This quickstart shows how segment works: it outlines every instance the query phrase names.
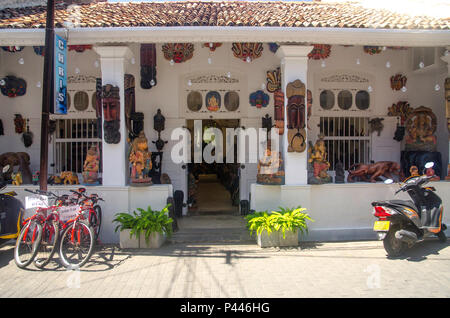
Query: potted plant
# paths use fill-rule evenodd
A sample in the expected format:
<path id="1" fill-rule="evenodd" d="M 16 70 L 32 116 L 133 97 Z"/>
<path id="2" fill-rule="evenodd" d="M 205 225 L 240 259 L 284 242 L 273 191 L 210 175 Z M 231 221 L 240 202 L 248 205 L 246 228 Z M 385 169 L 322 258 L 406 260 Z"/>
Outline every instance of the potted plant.
<path id="1" fill-rule="evenodd" d="M 118 213 L 113 221 L 120 223 L 116 228 L 116 232 L 119 228 L 121 232 L 120 245 L 121 243 L 121 248 L 135 248 L 135 242 L 129 245 L 128 241 L 133 241 L 133 235 L 135 241 L 137 241 L 138 248 L 158 248 L 165 242 L 166 238 L 172 236 L 172 228 L 171 224 L 173 221 L 168 215 L 168 209 L 171 204 L 167 204 L 161 211 L 153 211 L 150 206 L 145 210 L 141 208 L 138 208 L 139 213 L 133 212 L 133 214 L 123 213 Z"/>
<path id="2" fill-rule="evenodd" d="M 297 246 L 299 233 L 303 234 L 308 233 L 308 227 L 306 223 L 306 220 L 313 221 L 308 214 L 302 212 L 307 210 L 303 208 L 299 207 L 293 209 L 289 209 L 280 207 L 278 211 L 272 211 L 269 213 L 266 211 L 254 213 L 246 216 L 247 226 L 251 235 L 256 231 L 257 237 L 257 244 L 261 247 L 276 247 Z"/>
<path id="3" fill-rule="evenodd" d="M 120 228 L 120 248 L 139 248 L 139 236 L 135 235 L 136 230 L 135 229 L 137 223 L 138 217 L 137 213 L 133 211 L 133 214 L 125 213 L 120 213 L 116 214 L 116 218 L 112 221 L 120 224 L 115 228 L 115 233 Z M 134 237 L 133 236 L 134 233 Z"/>

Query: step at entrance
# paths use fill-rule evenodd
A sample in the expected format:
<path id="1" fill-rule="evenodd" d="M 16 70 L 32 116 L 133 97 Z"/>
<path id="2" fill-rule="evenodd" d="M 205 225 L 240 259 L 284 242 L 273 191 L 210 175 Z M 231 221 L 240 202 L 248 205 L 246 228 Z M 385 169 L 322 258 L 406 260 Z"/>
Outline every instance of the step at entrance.
<path id="1" fill-rule="evenodd" d="M 170 240 L 173 243 L 244 243 L 255 242 L 255 238 L 250 236 L 248 231 L 246 228 L 246 223 L 242 216 L 222 215 L 210 214 L 212 215 L 200 215 L 184 217 L 177 219 L 179 230 L 175 232 Z"/>

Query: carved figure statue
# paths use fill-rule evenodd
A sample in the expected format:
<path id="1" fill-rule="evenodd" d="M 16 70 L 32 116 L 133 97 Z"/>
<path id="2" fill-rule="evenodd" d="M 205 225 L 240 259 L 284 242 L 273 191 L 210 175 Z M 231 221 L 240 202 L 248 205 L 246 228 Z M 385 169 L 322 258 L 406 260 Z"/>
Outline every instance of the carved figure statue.
<path id="1" fill-rule="evenodd" d="M 102 103 L 104 119 L 104 136 L 105 142 L 111 144 L 115 144 L 119 143 L 121 138 L 119 128 L 120 130 L 120 104 L 119 87 L 108 84 L 102 87 Z"/>
<path id="2" fill-rule="evenodd" d="M 324 140 L 324 135 L 320 133 L 319 137 L 314 146 L 310 143 L 310 148 L 308 149 L 309 155 L 308 163 L 310 164 L 313 170 L 313 175 L 308 177 L 308 183 L 313 184 L 318 184 L 327 183 L 331 182 L 331 176 L 328 175 L 327 171 L 331 164 L 327 160 L 327 153 Z"/>
<path id="3" fill-rule="evenodd" d="M 271 143 L 268 139 L 264 156 L 258 163 L 257 167 L 258 171 L 257 176 L 257 183 L 262 184 L 280 185 L 284 184 L 285 178 L 285 173 L 283 167 L 283 161 L 281 156 L 281 152 L 272 152 L 271 147 Z"/>
<path id="4" fill-rule="evenodd" d="M 345 183 L 345 173 L 342 162 L 339 161 L 335 166 L 335 183 Z"/>
<path id="5" fill-rule="evenodd" d="M 418 172 L 418 170 L 417 166 L 413 165 L 414 166 L 411 166 L 409 170 L 410 174 L 410 177 L 416 177 L 420 176 Z"/>
<path id="6" fill-rule="evenodd" d="M 381 161 L 371 164 L 364 164 L 360 163 L 351 165 L 348 171 L 348 175 L 347 182 L 354 182 L 353 178 L 358 177 L 362 178 L 364 182 L 367 181 L 367 178 L 370 174 L 370 182 L 376 182 L 377 178 L 383 176 L 383 177 L 393 179 L 393 173 L 399 177 L 400 177 L 400 166 L 397 162 L 387 161 Z"/>
<path id="7" fill-rule="evenodd" d="M 12 176 L 12 184 L 15 185 L 21 185 L 22 183 L 22 176 L 20 172 L 16 172 L 18 173 L 13 173 Z"/>
<path id="8" fill-rule="evenodd" d="M 412 112 L 406 121 L 406 130 L 407 134 L 405 140 L 406 144 L 405 149 L 407 151 L 436 151 L 436 142 L 437 140 L 434 134 L 436 130 L 437 123 L 437 119 L 431 109 L 423 106 L 421 106 Z"/>
<path id="9" fill-rule="evenodd" d="M 131 167 L 131 183 L 136 184 L 147 185 L 152 184 L 151 179 L 148 175 L 152 167 L 151 156 L 151 152 L 148 151 L 148 142 L 144 132 L 142 130 L 138 137 L 133 140 L 130 151 L 129 160 Z"/>
<path id="10" fill-rule="evenodd" d="M 99 159 L 99 154 L 95 145 L 94 145 L 90 147 L 90 148 L 87 152 L 85 161 L 84 163 L 82 176 L 85 184 L 97 184 L 98 182 Z"/>
<path id="11" fill-rule="evenodd" d="M 21 173 L 26 183 L 31 183 L 30 175 L 31 177 L 31 172 L 29 167 L 30 163 L 30 157 L 28 153 L 24 152 L 19 152 L 15 153 L 11 152 L 7 152 L 0 155 L 0 164 L 1 168 L 6 167 L 4 166 L 9 165 L 9 170 L 4 174 L 5 180 L 11 180 L 12 176 L 11 175 L 13 171 L 15 166 L 19 166 L 19 170 Z"/>
<path id="12" fill-rule="evenodd" d="M 64 186 L 65 185 L 69 184 L 71 185 L 75 184 L 79 184 L 78 176 L 74 173 L 70 171 L 63 171 L 62 173 L 61 171 L 60 177 L 63 181 Z"/>

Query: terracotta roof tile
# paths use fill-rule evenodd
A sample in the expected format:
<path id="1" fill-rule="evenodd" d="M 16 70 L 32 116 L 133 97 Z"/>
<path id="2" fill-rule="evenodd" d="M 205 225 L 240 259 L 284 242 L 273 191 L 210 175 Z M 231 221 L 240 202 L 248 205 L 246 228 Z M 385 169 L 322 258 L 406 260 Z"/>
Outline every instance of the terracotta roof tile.
<path id="1" fill-rule="evenodd" d="M 255 26 L 312 27 L 357 28 L 412 29 L 425 29 L 446 30 L 450 29 L 450 18 L 441 18 L 426 16 L 410 16 L 393 12 L 383 9 L 373 9 L 365 8 L 355 3 L 301 2 L 286 2 L 274 1 L 270 2 L 222 1 L 181 1 L 179 2 L 122 3 L 111 3 L 103 2 L 79 5 L 79 27 L 116 27 L 139 26 Z M 9 8 L 0 10 L 0 28 L 45 28 L 45 6 L 40 6 L 21 8 Z M 56 6 L 55 15 L 55 27 L 62 27 L 65 21 L 71 20 L 72 12 L 68 12 L 67 5 L 61 4 Z"/>

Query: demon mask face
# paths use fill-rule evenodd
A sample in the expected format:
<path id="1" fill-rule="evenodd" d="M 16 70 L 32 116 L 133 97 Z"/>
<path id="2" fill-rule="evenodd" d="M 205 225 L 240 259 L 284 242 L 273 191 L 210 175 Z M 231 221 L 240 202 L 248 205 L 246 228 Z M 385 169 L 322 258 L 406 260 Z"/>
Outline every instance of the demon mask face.
<path id="1" fill-rule="evenodd" d="M 104 122 L 104 133 L 105 143 L 116 144 L 120 142 L 120 102 L 119 87 L 108 84 L 102 87 L 102 103 Z"/>

